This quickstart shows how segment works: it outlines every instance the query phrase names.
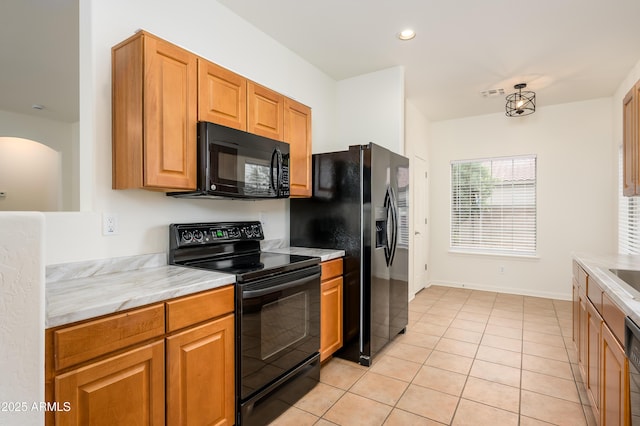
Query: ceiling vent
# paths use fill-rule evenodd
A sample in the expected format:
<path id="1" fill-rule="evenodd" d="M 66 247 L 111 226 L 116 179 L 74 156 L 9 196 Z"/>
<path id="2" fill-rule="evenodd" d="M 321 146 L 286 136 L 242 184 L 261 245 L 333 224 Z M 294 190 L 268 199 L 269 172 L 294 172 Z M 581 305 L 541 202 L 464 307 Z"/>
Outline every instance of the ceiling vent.
<path id="1" fill-rule="evenodd" d="M 498 88 L 500 89 L 491 89 L 480 92 L 482 96 L 486 98 L 491 97 L 503 96 L 505 94 L 505 90 L 502 88 Z"/>

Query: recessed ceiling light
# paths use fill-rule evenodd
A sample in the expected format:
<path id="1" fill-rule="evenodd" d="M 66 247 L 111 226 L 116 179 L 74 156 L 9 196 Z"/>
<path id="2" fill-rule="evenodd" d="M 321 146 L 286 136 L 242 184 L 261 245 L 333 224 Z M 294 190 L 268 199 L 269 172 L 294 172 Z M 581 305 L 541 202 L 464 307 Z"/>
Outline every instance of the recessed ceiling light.
<path id="1" fill-rule="evenodd" d="M 410 40 L 414 38 L 416 34 L 414 30 L 410 29 L 405 29 L 398 34 L 398 38 L 402 40 Z"/>
<path id="2" fill-rule="evenodd" d="M 32 108 L 37 110 L 41 110 L 45 109 L 45 106 L 38 104 L 34 104 L 33 103 Z"/>

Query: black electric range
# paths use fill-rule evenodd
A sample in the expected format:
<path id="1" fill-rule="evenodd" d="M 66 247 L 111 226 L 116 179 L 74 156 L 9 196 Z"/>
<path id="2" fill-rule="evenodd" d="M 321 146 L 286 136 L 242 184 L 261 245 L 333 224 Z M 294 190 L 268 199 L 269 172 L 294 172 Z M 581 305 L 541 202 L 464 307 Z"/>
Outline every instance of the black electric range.
<path id="1" fill-rule="evenodd" d="M 236 276 L 235 300 L 236 366 L 236 424 L 241 425 L 267 425 L 318 383 L 320 367 L 319 357 L 320 339 L 320 259 L 315 257 L 266 252 L 260 251 L 260 241 L 265 238 L 260 222 L 217 222 L 213 223 L 170 224 L 170 241 L 169 264 L 233 274 Z"/>

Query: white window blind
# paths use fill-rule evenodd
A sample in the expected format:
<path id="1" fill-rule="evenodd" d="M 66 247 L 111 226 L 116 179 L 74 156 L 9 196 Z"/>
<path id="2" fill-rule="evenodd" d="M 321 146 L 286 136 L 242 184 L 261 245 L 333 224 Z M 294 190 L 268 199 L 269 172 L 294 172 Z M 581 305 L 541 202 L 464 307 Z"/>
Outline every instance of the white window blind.
<path id="1" fill-rule="evenodd" d="M 622 192 L 623 184 L 623 164 L 622 147 L 619 151 L 618 172 L 618 198 L 619 202 L 618 221 L 618 252 L 621 254 L 640 254 L 640 201 L 639 197 L 625 197 Z"/>
<path id="2" fill-rule="evenodd" d="M 398 194 L 398 200 L 397 200 L 399 220 L 399 231 L 398 246 L 402 248 L 408 248 L 409 244 L 409 222 L 408 195 L 408 191 L 399 191 Z"/>
<path id="3" fill-rule="evenodd" d="M 536 156 L 505 157 L 475 160 L 453 161 L 451 165 L 451 238 L 450 245 L 452 250 L 517 255 L 535 255 L 537 240 L 536 219 Z"/>

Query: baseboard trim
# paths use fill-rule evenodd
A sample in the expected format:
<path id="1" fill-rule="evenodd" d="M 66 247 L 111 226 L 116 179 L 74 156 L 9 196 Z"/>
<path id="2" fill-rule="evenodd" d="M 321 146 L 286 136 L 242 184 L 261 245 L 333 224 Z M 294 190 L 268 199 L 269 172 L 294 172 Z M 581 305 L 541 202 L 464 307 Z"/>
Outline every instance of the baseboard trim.
<path id="1" fill-rule="evenodd" d="M 474 283 L 465 283 L 446 281 L 431 281 L 425 288 L 433 286 L 431 285 L 455 288 L 462 288 L 474 290 L 512 294 L 535 297 L 546 298 L 567 301 L 572 301 L 572 294 L 553 292 L 538 291 L 533 289 L 516 289 L 509 287 L 492 286 Z"/>

